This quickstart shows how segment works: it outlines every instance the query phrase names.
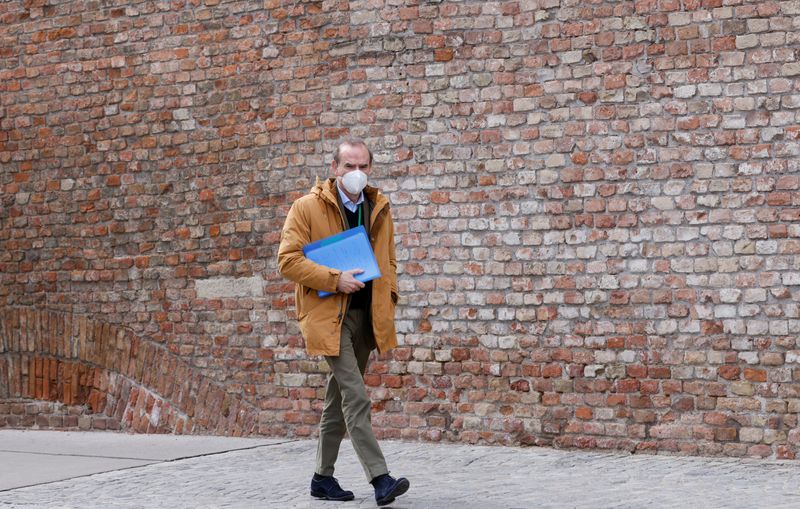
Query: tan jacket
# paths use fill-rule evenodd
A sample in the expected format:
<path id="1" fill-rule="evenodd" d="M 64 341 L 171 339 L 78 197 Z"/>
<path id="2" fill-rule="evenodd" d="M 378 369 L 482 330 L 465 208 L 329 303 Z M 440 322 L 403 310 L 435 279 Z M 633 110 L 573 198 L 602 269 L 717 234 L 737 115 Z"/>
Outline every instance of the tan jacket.
<path id="1" fill-rule="evenodd" d="M 295 294 L 297 316 L 309 355 L 338 356 L 342 322 L 349 302 L 349 295 L 337 293 L 337 284 L 341 271 L 320 265 L 305 258 L 302 249 L 306 244 L 340 232 L 344 231 L 346 220 L 339 204 L 335 178 L 330 178 L 315 185 L 309 193 L 294 202 L 285 221 L 278 253 L 278 265 L 280 273 L 286 278 L 296 283 Z M 375 188 L 367 186 L 364 192 L 371 208 L 367 224 L 371 244 L 382 276 L 373 280 L 371 312 L 374 337 L 379 352 L 385 352 L 397 345 L 394 317 L 398 294 L 393 226 L 388 199 Z M 318 297 L 317 289 L 335 293 L 323 298 Z"/>

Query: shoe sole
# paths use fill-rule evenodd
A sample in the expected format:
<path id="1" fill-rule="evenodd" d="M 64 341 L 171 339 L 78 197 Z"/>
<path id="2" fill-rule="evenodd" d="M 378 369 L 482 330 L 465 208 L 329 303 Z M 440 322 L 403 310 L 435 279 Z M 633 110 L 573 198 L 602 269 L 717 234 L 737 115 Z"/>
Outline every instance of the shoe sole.
<path id="1" fill-rule="evenodd" d="M 386 505 L 392 503 L 395 499 L 397 497 L 404 494 L 410 488 L 410 484 L 407 480 L 403 480 L 383 499 L 377 501 L 377 505 L 380 506 Z"/>
<path id="2" fill-rule="evenodd" d="M 354 499 L 354 495 L 352 495 L 341 497 L 331 497 L 319 492 L 315 492 L 311 491 L 311 496 L 319 499 L 333 501 L 349 501 Z"/>

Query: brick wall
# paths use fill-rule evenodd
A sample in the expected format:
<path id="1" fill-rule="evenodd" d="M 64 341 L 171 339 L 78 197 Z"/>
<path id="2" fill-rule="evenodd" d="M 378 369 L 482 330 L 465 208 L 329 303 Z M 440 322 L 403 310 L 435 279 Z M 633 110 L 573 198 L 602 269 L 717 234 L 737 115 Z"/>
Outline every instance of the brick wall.
<path id="1" fill-rule="evenodd" d="M 123 429 L 145 433 L 212 433 L 238 435 L 253 433 L 257 416 L 254 407 L 221 385 L 198 373 L 196 369 L 162 346 L 135 336 L 126 328 L 85 317 L 75 319 L 68 314 L 30 309 L 8 309 L 0 312 L 0 400 L 9 404 L 0 407 L 0 426 L 23 427 L 31 426 L 61 428 Z M 45 403 L 37 406 L 31 400 Z"/>
<path id="2" fill-rule="evenodd" d="M 312 435 L 318 418 L 325 375 L 324 363 L 304 355 L 292 311 L 291 287 L 275 272 L 276 245 L 288 205 L 320 176 L 326 176 L 334 141 L 346 133 L 367 138 L 377 155 L 374 181 L 388 193 L 396 223 L 402 297 L 397 320 L 402 347 L 376 360 L 366 378 L 375 402 L 374 424 L 380 437 L 794 458 L 800 442 L 800 365 L 800 5 L 799 1 L 673 0 L 604 3 L 549 0 L 494 2 L 431 0 L 203 2 L 182 3 L 14 0 L 0 3 L 0 326 L 0 415 L 19 415 L 25 400 L 77 406 L 114 427 L 147 431 Z"/>

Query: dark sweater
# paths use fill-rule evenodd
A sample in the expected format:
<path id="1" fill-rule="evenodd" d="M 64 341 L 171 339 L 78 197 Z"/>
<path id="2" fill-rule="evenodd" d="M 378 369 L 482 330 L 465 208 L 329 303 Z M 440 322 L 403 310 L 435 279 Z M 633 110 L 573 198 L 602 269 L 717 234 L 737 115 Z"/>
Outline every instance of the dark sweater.
<path id="1" fill-rule="evenodd" d="M 350 309 L 369 309 L 371 302 L 371 298 L 372 282 L 370 281 L 365 283 L 365 288 L 351 294 Z M 360 224 L 364 224 L 363 215 L 360 222 L 359 221 L 359 210 L 363 214 L 363 204 L 358 206 L 357 212 L 352 212 L 346 208 L 344 208 L 347 220 L 350 228 L 356 227 Z"/>

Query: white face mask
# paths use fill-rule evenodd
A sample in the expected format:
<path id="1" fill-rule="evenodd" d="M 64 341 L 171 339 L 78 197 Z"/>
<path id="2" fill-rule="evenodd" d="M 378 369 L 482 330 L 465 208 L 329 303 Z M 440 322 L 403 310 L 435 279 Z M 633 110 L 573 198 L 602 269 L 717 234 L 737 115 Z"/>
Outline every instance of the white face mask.
<path id="1" fill-rule="evenodd" d="M 359 195 L 365 187 L 367 182 L 367 176 L 363 171 L 356 169 L 345 174 L 342 178 L 342 183 L 346 191 L 353 195 Z"/>

